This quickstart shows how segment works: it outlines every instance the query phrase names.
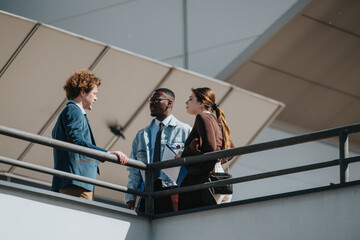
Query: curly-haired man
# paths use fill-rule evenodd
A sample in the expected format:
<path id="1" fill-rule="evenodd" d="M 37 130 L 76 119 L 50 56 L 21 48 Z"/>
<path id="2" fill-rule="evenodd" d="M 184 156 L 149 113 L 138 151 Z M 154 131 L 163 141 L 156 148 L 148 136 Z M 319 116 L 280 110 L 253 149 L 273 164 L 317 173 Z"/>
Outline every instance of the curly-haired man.
<path id="1" fill-rule="evenodd" d="M 67 104 L 60 114 L 54 127 L 51 135 L 55 139 L 64 141 L 106 152 L 109 151 L 96 146 L 95 142 L 86 114 L 85 110 L 91 110 L 94 104 L 97 100 L 97 92 L 102 80 L 89 70 L 78 70 L 71 75 L 66 81 L 64 87 L 67 99 L 69 100 Z M 95 179 L 98 172 L 98 161 L 83 155 L 54 148 L 53 152 L 54 156 L 54 168 L 66 172 Z M 54 175 L 52 185 L 52 190 L 58 192 L 90 200 L 93 200 L 93 195 L 94 185 L 71 179 L 64 178 Z M 115 151 L 110 153 L 117 155 L 121 163 L 124 164 L 127 162 L 127 156 L 123 153 L 119 151 Z"/>

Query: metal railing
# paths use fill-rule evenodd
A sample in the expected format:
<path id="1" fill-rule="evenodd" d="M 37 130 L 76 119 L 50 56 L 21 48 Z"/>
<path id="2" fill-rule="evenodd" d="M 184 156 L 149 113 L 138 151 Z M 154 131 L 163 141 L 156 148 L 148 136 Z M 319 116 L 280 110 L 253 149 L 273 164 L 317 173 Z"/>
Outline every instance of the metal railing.
<path id="1" fill-rule="evenodd" d="M 220 151 L 202 154 L 202 155 L 188 157 L 149 164 L 145 164 L 139 161 L 133 159 L 129 159 L 126 165 L 135 168 L 145 170 L 146 174 L 145 179 L 146 184 L 144 193 L 142 192 L 122 186 L 102 181 L 84 177 L 52 169 L 0 156 L 0 162 L 49 174 L 77 180 L 89 183 L 95 185 L 139 196 L 145 197 L 146 201 L 145 210 L 145 214 L 154 215 L 154 198 L 185 192 L 227 185 L 284 175 L 339 165 L 340 173 L 340 184 L 343 184 L 349 180 L 348 171 L 348 163 L 360 162 L 360 156 L 348 158 L 348 135 L 352 133 L 360 132 L 360 124 L 346 126 L 307 134 L 283 139 Z M 242 155 L 309 142 L 330 138 L 333 137 L 339 137 L 339 158 L 329 161 L 263 173 L 213 182 L 190 186 L 154 192 L 153 186 L 154 172 L 156 170 L 197 163 L 228 157 Z M 36 143 L 55 148 L 78 153 L 104 161 L 120 164 L 119 161 L 115 155 L 106 153 L 69 143 L 26 132 L 0 125 L 0 134 Z"/>

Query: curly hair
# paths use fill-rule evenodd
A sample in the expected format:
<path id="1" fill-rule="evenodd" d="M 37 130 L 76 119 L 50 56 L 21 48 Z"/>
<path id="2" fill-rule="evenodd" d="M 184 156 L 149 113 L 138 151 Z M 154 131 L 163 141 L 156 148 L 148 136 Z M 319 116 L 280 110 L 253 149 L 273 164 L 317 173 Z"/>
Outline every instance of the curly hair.
<path id="1" fill-rule="evenodd" d="M 88 69 L 81 69 L 76 71 L 67 79 L 63 88 L 65 90 L 66 94 L 68 100 L 72 100 L 79 96 L 81 89 L 84 89 L 86 93 L 89 93 L 96 85 L 97 87 L 101 85 L 101 79 L 98 77 Z"/>

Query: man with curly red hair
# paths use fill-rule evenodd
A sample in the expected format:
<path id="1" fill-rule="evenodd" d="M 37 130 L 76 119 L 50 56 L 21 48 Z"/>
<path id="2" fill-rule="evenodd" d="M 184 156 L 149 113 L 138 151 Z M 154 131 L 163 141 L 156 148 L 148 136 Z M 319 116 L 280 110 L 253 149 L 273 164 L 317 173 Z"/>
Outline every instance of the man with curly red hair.
<path id="1" fill-rule="evenodd" d="M 92 110 L 94 104 L 97 100 L 97 95 L 98 89 L 102 80 L 89 70 L 77 70 L 67 79 L 63 88 L 69 101 L 60 114 L 52 132 L 52 138 L 64 141 L 106 152 L 108 151 L 102 148 L 96 146 L 95 142 L 86 114 L 85 110 Z M 53 152 L 54 156 L 54 168 L 66 172 L 95 179 L 98 172 L 98 160 L 77 153 L 69 152 L 54 148 Z M 64 178 L 54 175 L 52 185 L 52 190 L 58 192 L 90 200 L 93 200 L 94 185 L 71 179 Z M 127 156 L 123 153 L 119 151 L 109 152 L 115 154 L 119 159 L 121 164 L 127 163 Z"/>

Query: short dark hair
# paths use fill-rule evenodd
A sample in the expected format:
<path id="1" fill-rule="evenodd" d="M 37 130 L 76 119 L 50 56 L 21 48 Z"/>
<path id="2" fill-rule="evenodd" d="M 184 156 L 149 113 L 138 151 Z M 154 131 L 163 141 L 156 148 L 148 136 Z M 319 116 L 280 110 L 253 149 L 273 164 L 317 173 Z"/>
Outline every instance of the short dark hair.
<path id="1" fill-rule="evenodd" d="M 154 91 L 155 92 L 159 92 L 161 91 L 173 98 L 173 100 L 175 100 L 175 96 L 174 92 L 167 88 L 159 88 Z"/>

